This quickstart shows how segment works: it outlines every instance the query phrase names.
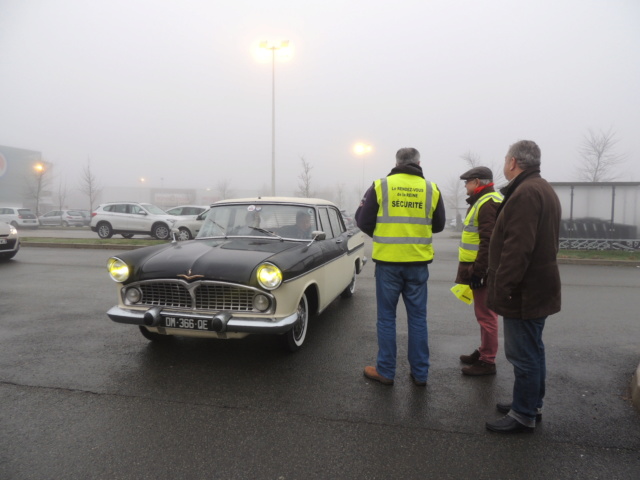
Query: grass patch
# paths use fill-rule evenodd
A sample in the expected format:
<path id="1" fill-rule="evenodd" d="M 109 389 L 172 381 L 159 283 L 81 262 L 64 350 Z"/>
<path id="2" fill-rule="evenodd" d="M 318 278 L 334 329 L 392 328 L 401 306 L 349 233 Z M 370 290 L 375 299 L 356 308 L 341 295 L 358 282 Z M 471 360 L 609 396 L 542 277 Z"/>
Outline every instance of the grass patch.
<path id="1" fill-rule="evenodd" d="M 618 250 L 570 250 L 560 249 L 558 256 L 559 258 L 574 259 L 591 259 L 614 260 L 636 261 L 640 261 L 640 251 L 633 251 L 633 252 Z"/>
<path id="2" fill-rule="evenodd" d="M 21 237 L 21 242 L 26 243 L 44 243 L 67 244 L 100 245 L 126 245 L 147 246 L 167 243 L 167 241 L 146 239 L 127 239 L 121 238 L 103 239 L 97 238 L 93 239 L 71 238 L 36 237 Z"/>

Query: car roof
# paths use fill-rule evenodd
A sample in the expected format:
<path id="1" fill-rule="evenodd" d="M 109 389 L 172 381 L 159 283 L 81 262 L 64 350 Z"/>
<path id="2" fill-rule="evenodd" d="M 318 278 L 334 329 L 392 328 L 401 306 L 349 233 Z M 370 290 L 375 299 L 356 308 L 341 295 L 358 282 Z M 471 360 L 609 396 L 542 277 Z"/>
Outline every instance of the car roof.
<path id="1" fill-rule="evenodd" d="M 334 203 L 327 200 L 317 198 L 295 197 L 248 197 L 250 198 L 228 199 L 218 201 L 212 204 L 212 206 L 224 204 L 245 203 L 255 203 L 253 204 L 263 203 L 274 204 L 272 203 L 291 204 L 297 204 L 317 206 L 335 206 Z"/>
<path id="2" fill-rule="evenodd" d="M 190 207 L 205 208 L 209 208 L 209 205 L 188 204 L 183 205 L 179 205 L 172 207 L 167 208 L 169 209 L 186 207 Z"/>

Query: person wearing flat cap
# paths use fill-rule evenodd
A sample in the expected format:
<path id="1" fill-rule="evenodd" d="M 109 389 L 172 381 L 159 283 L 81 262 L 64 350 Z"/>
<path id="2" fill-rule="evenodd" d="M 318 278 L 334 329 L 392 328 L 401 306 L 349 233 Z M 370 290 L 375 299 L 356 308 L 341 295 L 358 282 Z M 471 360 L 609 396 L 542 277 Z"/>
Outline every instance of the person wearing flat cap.
<path id="1" fill-rule="evenodd" d="M 486 282 L 488 267 L 489 245 L 496 219 L 498 207 L 502 201 L 502 195 L 494 190 L 493 175 L 488 167 L 479 166 L 471 169 L 461 175 L 459 179 L 464 180 L 468 197 L 466 201 L 469 205 L 463 224 L 462 238 L 459 247 L 459 264 L 456 280 L 457 284 L 469 285 L 473 292 L 473 303 L 475 316 L 480 328 L 480 346 L 470 354 L 460 356 L 460 361 L 467 365 L 461 369 L 463 374 L 473 376 L 496 374 L 495 360 L 498 348 L 498 315 L 487 307 L 487 289 Z"/>

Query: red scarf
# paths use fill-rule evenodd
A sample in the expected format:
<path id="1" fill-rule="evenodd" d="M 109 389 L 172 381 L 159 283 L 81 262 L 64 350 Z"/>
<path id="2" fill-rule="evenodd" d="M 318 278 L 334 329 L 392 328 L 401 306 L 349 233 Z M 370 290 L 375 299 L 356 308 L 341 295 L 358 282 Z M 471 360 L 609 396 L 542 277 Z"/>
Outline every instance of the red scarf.
<path id="1" fill-rule="evenodd" d="M 476 188 L 473 193 L 475 195 L 480 194 L 484 189 L 495 186 L 493 182 L 490 183 L 485 185 L 482 185 Z"/>

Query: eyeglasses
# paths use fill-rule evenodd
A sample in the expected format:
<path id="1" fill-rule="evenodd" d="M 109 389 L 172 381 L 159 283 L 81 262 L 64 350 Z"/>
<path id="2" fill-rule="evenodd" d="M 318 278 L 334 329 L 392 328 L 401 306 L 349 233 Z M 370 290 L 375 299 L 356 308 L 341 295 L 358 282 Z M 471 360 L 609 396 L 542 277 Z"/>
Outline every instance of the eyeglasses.
<path id="1" fill-rule="evenodd" d="M 464 183 L 466 185 L 470 182 L 477 180 L 475 179 L 467 179 L 469 180 L 465 180 Z"/>

